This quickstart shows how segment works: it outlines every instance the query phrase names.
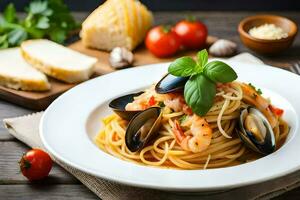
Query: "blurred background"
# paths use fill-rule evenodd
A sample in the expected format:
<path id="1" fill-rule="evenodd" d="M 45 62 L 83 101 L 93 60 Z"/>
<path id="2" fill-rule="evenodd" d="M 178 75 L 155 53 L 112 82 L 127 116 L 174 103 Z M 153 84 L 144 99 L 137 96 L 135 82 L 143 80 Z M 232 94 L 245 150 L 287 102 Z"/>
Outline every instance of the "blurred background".
<path id="1" fill-rule="evenodd" d="M 300 0 L 140 0 L 145 4 L 153 11 L 161 11 L 184 10 L 222 10 L 227 11 L 231 10 L 264 11 L 295 11 L 300 10 Z M 105 1 L 103 0 L 65 0 L 71 10 L 78 11 L 88 11 L 92 10 L 97 7 L 101 3 Z M 14 2 L 16 6 L 19 11 L 23 10 L 24 6 L 27 5 L 30 0 L 0 0 L 0 10 L 2 10 L 7 3 Z"/>
<path id="2" fill-rule="evenodd" d="M 246 17 L 258 14 L 273 14 L 286 17 L 294 21 L 300 28 L 300 0 L 139 0 L 151 10 L 155 12 L 155 25 L 164 24 L 174 24 L 179 21 L 188 16 L 193 16 L 197 19 L 202 21 L 208 28 L 209 35 L 230 40 L 238 44 L 239 53 L 240 52 L 250 51 L 241 42 L 237 29 L 239 23 Z M 106 0 L 63 0 L 74 14 L 73 15 L 78 22 L 82 22 L 92 11 Z M 290 59 L 292 58 L 299 59 L 300 53 L 300 37 L 297 36 L 293 46 L 279 55 L 273 56 L 271 60 Z M 22 12 L 31 0 L 0 0 L 0 12 L 3 11 L 4 7 L 10 3 L 14 3 L 16 7 L 17 11 Z M 77 37 L 67 39 L 66 44 L 70 44 L 78 39 Z M 267 60 L 269 58 L 251 51 L 250 52 L 259 57 Z M 285 55 L 289 55 L 288 59 Z M 21 12 L 18 14 L 22 16 Z M 181 11 L 180 13 L 175 11 Z"/>

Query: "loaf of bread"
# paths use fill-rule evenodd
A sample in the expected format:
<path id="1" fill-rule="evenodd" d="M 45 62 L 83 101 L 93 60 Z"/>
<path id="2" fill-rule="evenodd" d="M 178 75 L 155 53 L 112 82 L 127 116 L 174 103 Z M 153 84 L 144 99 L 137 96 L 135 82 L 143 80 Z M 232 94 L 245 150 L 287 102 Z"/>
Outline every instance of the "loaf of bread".
<path id="1" fill-rule="evenodd" d="M 81 35 L 82 41 L 85 46 L 99 49 L 104 50 L 111 51 L 115 47 L 124 47 L 132 51 L 136 46 L 142 42 L 148 30 L 152 26 L 153 20 L 152 14 L 143 4 L 136 0 L 108 0 L 103 4 L 101 5 L 89 15 L 82 25 Z"/>
<path id="2" fill-rule="evenodd" d="M 80 53 L 48 40 L 44 39 L 38 39 L 36 40 L 27 40 L 21 44 L 21 52 L 24 59 L 30 64 L 37 69 L 43 72 L 48 75 L 57 79 L 68 83 L 72 83 L 81 82 L 87 80 L 92 75 L 94 66 L 98 59 Z"/>
<path id="3" fill-rule="evenodd" d="M 9 48 L 11 49 L 1 50 L 0 53 L 0 84 L 7 87 L 18 90 L 37 91 L 42 91 L 50 89 L 50 85 L 45 75 L 29 65 L 22 57 L 20 53 L 20 48 Z"/>

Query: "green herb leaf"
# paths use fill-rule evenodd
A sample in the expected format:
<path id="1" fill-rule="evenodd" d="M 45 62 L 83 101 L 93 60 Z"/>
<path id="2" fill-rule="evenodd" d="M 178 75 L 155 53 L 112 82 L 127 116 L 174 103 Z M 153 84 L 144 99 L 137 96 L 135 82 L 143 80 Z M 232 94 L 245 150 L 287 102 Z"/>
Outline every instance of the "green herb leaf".
<path id="1" fill-rule="evenodd" d="M 205 49 L 197 53 L 197 63 L 192 58 L 188 57 L 184 57 L 176 59 L 175 61 L 171 63 L 168 69 L 169 73 L 175 76 L 185 77 L 189 76 L 189 80 L 186 83 L 184 89 L 184 97 L 186 102 L 192 109 L 194 113 L 201 116 L 205 115 L 209 111 L 213 104 L 214 98 L 216 94 L 216 82 L 221 82 L 223 83 L 230 82 L 236 79 L 237 75 L 233 69 L 225 63 L 220 61 L 215 61 L 208 63 L 208 54 Z"/>
<path id="2" fill-rule="evenodd" d="M 204 49 L 200 51 L 197 53 L 197 64 L 203 68 L 204 68 L 205 64 L 206 65 L 208 61 L 208 53 L 206 49 Z"/>
<path id="3" fill-rule="evenodd" d="M 36 25 L 37 28 L 42 29 L 46 29 L 50 27 L 49 21 L 48 17 L 42 16 L 42 17 L 38 19 L 38 21 Z"/>
<path id="4" fill-rule="evenodd" d="M 19 29 L 15 29 L 8 33 L 8 41 L 9 45 L 16 46 L 16 45 L 20 45 L 21 43 L 22 42 L 27 39 L 27 33 L 24 29 L 18 28 Z"/>
<path id="5" fill-rule="evenodd" d="M 175 76 L 185 77 L 190 76 L 194 73 L 194 68 L 195 70 L 196 63 L 192 58 L 188 57 L 181 57 L 172 62 L 169 67 L 168 70 L 169 73 Z"/>
<path id="6" fill-rule="evenodd" d="M 70 12 L 67 6 L 65 5 L 63 0 L 33 0 L 28 6 L 25 10 L 27 14 L 25 18 L 21 20 L 18 19 L 16 15 L 16 11 L 13 4 L 9 4 L 3 13 L 3 16 L 0 15 L 0 35 L 1 39 L 0 44 L 0 48 L 5 48 L 10 47 L 17 46 L 26 39 L 37 38 L 50 38 L 56 42 L 63 43 L 68 35 L 80 27 L 76 22 Z M 1 37 L 5 35 L 5 37 Z"/>
<path id="7" fill-rule="evenodd" d="M 213 61 L 207 64 L 206 65 L 204 69 L 204 74 L 210 79 L 215 82 L 219 82 L 224 83 L 233 81 L 238 78 L 236 73 L 230 66 L 223 62 L 219 61 Z"/>
<path id="8" fill-rule="evenodd" d="M 259 89 L 257 89 L 257 93 L 260 95 L 262 95 L 262 91 L 259 87 Z"/>
<path id="9" fill-rule="evenodd" d="M 45 34 L 46 34 L 44 30 L 33 27 L 28 27 L 30 28 L 25 28 L 29 36 L 29 38 L 35 38 L 33 39 L 43 38 Z"/>
<path id="10" fill-rule="evenodd" d="M 258 90 L 253 84 L 249 83 L 248 85 L 254 89 L 259 95 L 262 95 L 262 91 L 259 87 Z"/>
<path id="11" fill-rule="evenodd" d="M 161 101 L 157 104 L 160 105 L 158 106 L 162 108 L 166 106 L 165 105 L 163 101 Z"/>
<path id="12" fill-rule="evenodd" d="M 34 14 L 32 15 L 38 14 L 42 14 L 43 12 L 47 12 L 48 4 L 48 2 L 46 1 L 34 1 L 30 3 L 28 8 L 27 10 L 28 12 Z"/>
<path id="13" fill-rule="evenodd" d="M 256 88 L 252 83 L 248 83 L 249 86 L 256 90 Z"/>
<path id="14" fill-rule="evenodd" d="M 213 104 L 214 98 L 216 94 L 216 84 L 202 74 L 198 74 L 198 75 L 193 76 L 189 79 L 185 85 L 184 90 L 184 97 L 187 104 L 192 108 L 193 112 L 200 116 L 202 116 L 206 114 L 212 106 Z"/>
<path id="15" fill-rule="evenodd" d="M 3 34 L 5 35 L 0 36 L 0 49 L 3 49 L 8 48 L 9 45 L 7 39 L 7 34 Z"/>
<path id="16" fill-rule="evenodd" d="M 187 116 L 188 115 L 182 115 L 179 119 L 180 124 L 181 124 L 186 120 Z"/>
<path id="17" fill-rule="evenodd" d="M 11 4 L 8 4 L 3 13 L 4 18 L 7 22 L 11 23 L 17 21 L 16 12 L 16 8 L 15 10 L 14 4 L 10 3 Z"/>
<path id="18" fill-rule="evenodd" d="M 54 41 L 59 43 L 63 43 L 65 40 L 67 36 L 67 32 L 65 30 L 61 29 L 55 29 L 49 33 L 50 39 Z"/>

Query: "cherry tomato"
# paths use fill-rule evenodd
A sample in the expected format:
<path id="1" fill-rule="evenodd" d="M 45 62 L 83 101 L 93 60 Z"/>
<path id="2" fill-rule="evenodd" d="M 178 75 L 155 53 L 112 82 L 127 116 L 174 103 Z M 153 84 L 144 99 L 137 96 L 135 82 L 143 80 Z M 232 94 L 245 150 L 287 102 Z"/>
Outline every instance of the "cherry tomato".
<path id="1" fill-rule="evenodd" d="M 278 108 L 271 105 L 269 107 L 272 112 L 276 115 L 280 117 L 281 116 L 283 115 L 284 111 L 283 109 Z"/>
<path id="2" fill-rule="evenodd" d="M 48 176 L 49 173 L 52 167 L 52 161 L 49 155 L 45 152 L 39 149 L 32 149 L 22 156 L 22 157 L 19 163 L 22 174 L 30 180 L 32 181 L 35 180 L 39 180 L 47 176 Z"/>
<path id="3" fill-rule="evenodd" d="M 180 39 L 177 34 L 168 28 L 163 26 L 159 26 L 152 28 L 148 33 L 145 42 L 147 48 L 149 49 L 151 53 L 158 57 L 167 57 L 172 55 L 176 53 L 180 48 Z"/>
<path id="4" fill-rule="evenodd" d="M 148 103 L 150 107 L 151 106 L 152 106 L 156 104 L 156 100 L 155 100 L 154 96 L 151 96 Z"/>
<path id="5" fill-rule="evenodd" d="M 174 30 L 176 33 L 180 38 L 183 46 L 190 49 L 199 49 L 204 47 L 206 43 L 206 39 L 208 34 L 207 27 L 202 23 L 198 21 L 194 21 L 182 20 L 183 21 L 178 22 L 174 28 Z"/>

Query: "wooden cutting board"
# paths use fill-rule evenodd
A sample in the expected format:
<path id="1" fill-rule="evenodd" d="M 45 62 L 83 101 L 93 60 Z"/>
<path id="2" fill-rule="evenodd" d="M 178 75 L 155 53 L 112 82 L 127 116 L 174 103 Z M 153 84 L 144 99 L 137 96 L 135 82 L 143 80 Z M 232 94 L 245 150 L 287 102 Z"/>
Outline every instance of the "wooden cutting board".
<path id="1" fill-rule="evenodd" d="M 49 81 L 51 85 L 51 90 L 44 92 L 32 92 L 15 90 L 7 88 L 0 86 L 0 98 L 7 101 L 14 103 L 27 108 L 35 110 L 42 110 L 46 109 L 51 102 L 61 94 L 77 84 L 67 84 L 49 77 Z M 109 52 L 106 52 L 93 49 L 89 49 L 84 47 L 81 41 L 77 41 L 68 47 L 82 53 L 98 58 L 98 62 L 96 64 L 94 77 L 112 72 L 117 70 L 112 68 L 109 64 Z M 194 56 L 197 51 L 185 51 L 178 54 L 173 57 L 161 59 L 153 56 L 145 47 L 141 46 L 134 51 L 134 61 L 133 66 L 137 66 L 156 63 L 172 61 L 174 58 L 179 57 L 185 55 Z M 209 35 L 207 41 L 207 45 L 209 46 L 218 39 Z"/>

